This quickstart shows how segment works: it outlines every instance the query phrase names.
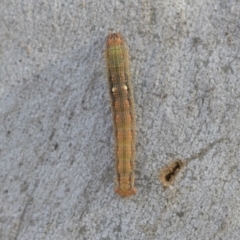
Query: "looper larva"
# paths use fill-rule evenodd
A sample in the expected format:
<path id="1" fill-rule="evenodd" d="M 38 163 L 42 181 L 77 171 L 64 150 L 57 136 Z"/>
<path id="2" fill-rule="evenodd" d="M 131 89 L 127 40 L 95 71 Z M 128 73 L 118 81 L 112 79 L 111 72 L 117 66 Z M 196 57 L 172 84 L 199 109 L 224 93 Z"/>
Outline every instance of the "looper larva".
<path id="1" fill-rule="evenodd" d="M 116 173 L 116 187 L 115 192 L 122 196 L 127 196 L 135 194 L 136 190 L 134 187 L 134 169 L 135 147 L 135 117 L 133 95 L 130 79 L 129 64 L 128 52 L 124 37 L 119 33 L 108 34 L 106 45 L 106 58 L 108 77 L 110 97 L 111 97 L 113 120 L 114 124 L 115 140 Z"/>

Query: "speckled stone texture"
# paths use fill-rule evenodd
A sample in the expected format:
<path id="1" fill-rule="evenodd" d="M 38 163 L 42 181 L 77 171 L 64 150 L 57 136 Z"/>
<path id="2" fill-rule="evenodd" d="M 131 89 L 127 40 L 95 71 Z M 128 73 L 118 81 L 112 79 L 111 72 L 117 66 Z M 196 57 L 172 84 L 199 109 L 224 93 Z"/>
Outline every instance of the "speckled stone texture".
<path id="1" fill-rule="evenodd" d="M 55 1 L 1 0 L 0 7 L 0 239 L 7 240 L 74 240 L 112 240 L 116 239 L 139 240 L 185 240 L 196 239 L 237 240 L 240 235 L 240 27 L 240 2 L 236 0 L 227 1 L 223 0 L 195 1 L 191 0 L 127 1 L 61 0 Z M 120 30 L 125 37 L 130 50 L 132 80 L 134 91 L 137 119 L 136 196 L 123 199 L 114 193 L 114 139 L 104 55 L 105 42 L 107 34 Z M 170 187 L 164 188 L 159 179 L 159 171 L 176 158 L 186 163 Z"/>

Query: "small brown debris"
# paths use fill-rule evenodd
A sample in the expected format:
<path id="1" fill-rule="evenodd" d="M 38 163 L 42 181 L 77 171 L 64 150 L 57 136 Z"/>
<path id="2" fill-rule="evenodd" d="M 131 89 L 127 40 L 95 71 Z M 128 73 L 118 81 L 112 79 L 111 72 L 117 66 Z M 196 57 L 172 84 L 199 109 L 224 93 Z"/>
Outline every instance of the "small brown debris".
<path id="1" fill-rule="evenodd" d="M 175 160 L 172 162 L 167 166 L 160 170 L 160 179 L 164 187 L 169 187 L 174 181 L 177 175 L 180 171 L 184 165 L 184 163 L 180 160 Z"/>

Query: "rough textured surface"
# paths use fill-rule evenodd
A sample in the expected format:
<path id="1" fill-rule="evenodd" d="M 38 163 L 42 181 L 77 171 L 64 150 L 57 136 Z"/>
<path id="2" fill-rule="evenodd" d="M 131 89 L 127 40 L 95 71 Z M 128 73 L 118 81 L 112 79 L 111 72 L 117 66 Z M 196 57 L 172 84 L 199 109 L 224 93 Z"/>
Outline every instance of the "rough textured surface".
<path id="1" fill-rule="evenodd" d="M 64 1 L 2 0 L 0 6 L 0 185 L 0 239 L 65 239 L 216 239 L 239 240 L 240 230 L 240 130 L 240 21 L 239 17 L 240 3 L 236 0 L 195 1 L 191 0 L 133 1 L 82 1 L 78 0 Z M 123 199 L 114 194 L 113 133 L 104 57 L 105 38 L 111 31 L 121 31 L 127 40 L 130 50 L 133 83 L 137 112 L 137 137 L 136 186 L 139 192 L 131 198 Z M 176 179 L 172 187 L 164 189 L 159 180 L 159 170 L 174 159 L 180 159 L 188 162 Z"/>

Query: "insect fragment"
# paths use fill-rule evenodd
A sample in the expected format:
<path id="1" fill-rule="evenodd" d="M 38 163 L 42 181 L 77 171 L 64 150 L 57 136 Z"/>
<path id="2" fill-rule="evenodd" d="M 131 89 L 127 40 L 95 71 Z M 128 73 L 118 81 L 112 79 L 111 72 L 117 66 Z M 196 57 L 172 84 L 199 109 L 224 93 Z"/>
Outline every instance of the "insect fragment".
<path id="1" fill-rule="evenodd" d="M 175 160 L 167 166 L 162 169 L 161 168 L 160 175 L 160 179 L 164 187 L 169 187 L 174 181 L 177 175 L 180 171 L 184 165 L 184 163 L 183 162 L 179 160 Z"/>

